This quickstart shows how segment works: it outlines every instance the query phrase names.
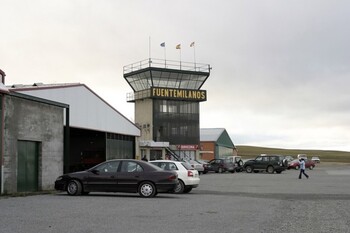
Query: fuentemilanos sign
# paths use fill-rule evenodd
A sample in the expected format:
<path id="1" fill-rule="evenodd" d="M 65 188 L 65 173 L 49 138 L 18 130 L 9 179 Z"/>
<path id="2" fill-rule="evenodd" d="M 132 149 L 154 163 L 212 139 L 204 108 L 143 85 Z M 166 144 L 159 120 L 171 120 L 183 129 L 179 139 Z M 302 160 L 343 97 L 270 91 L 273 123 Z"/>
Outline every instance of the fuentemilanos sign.
<path id="1" fill-rule="evenodd" d="M 164 88 L 152 87 L 151 90 L 151 96 L 152 98 L 173 99 L 180 100 L 201 101 L 206 101 L 207 96 L 205 90 L 194 90 L 184 89 Z"/>

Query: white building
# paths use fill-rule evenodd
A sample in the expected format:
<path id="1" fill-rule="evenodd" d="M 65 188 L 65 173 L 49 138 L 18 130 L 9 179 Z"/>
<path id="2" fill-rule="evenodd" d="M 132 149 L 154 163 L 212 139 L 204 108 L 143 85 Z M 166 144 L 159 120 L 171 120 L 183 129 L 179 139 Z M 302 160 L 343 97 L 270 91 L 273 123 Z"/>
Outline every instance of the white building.
<path id="1" fill-rule="evenodd" d="M 65 172 L 85 169 L 105 160 L 117 158 L 135 158 L 136 154 L 136 137 L 140 136 L 140 132 L 139 128 L 84 84 L 77 83 L 61 84 L 48 84 L 36 83 L 32 85 L 13 85 L 8 87 L 10 91 L 21 93 L 32 96 L 69 105 L 64 116 L 69 118 L 68 121 L 64 118 L 65 136 L 65 151 L 64 160 Z"/>

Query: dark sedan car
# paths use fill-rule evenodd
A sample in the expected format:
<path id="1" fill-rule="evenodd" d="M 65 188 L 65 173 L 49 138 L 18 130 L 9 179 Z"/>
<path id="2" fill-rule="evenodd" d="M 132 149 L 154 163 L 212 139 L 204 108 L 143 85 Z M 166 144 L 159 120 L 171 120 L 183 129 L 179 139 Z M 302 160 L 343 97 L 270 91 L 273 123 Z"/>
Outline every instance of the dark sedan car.
<path id="1" fill-rule="evenodd" d="M 267 154 L 256 157 L 255 159 L 246 161 L 244 164 L 244 169 L 245 169 L 247 173 L 255 172 L 257 173 L 261 171 L 265 171 L 269 173 L 273 173 L 275 172 L 279 174 L 283 171 L 288 167 L 288 161 L 283 157 L 285 156 L 275 155 L 265 155 Z"/>
<path id="2" fill-rule="evenodd" d="M 233 162 L 229 159 L 214 159 L 210 161 L 209 160 L 207 167 L 207 171 L 213 171 L 217 173 L 222 173 L 228 171 L 232 173 L 236 172 L 235 171 L 235 166 Z"/>
<path id="3" fill-rule="evenodd" d="M 60 176 L 55 182 L 55 189 L 65 191 L 70 195 L 88 194 L 90 192 L 116 192 L 139 193 L 140 196 L 145 197 L 153 197 L 158 194 L 156 193 L 173 191 L 178 182 L 178 177 L 175 171 L 166 171 L 150 163 L 138 160 L 126 159 L 122 160 L 110 160 L 97 165 L 85 171 L 71 173 Z"/>

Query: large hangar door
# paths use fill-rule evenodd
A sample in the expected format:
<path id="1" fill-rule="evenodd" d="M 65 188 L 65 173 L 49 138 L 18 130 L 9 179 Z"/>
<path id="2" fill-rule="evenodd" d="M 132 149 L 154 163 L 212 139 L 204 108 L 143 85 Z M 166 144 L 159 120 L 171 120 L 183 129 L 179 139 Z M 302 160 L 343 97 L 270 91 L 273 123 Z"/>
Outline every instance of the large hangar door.
<path id="1" fill-rule="evenodd" d="M 17 192 L 29 192 L 38 191 L 38 154 L 39 143 L 31 141 L 18 141 L 17 149 L 18 153 L 17 171 Z"/>
<path id="2" fill-rule="evenodd" d="M 82 129 L 70 127 L 70 149 L 69 168 L 69 172 L 79 171 L 87 169 L 92 167 L 106 160 L 106 133 L 104 132 Z"/>

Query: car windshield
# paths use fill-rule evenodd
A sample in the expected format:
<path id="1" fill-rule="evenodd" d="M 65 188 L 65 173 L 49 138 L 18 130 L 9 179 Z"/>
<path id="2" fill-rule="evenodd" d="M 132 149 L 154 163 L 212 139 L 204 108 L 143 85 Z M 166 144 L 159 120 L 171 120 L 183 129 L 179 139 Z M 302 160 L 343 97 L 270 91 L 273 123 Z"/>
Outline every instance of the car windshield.
<path id="1" fill-rule="evenodd" d="M 196 160 L 197 162 L 203 164 L 207 164 L 207 162 L 203 160 Z"/>
<path id="2" fill-rule="evenodd" d="M 149 162 L 148 165 L 153 168 L 154 168 L 154 170 L 162 171 L 164 170 L 151 162 Z"/>
<path id="3" fill-rule="evenodd" d="M 192 165 L 189 165 L 189 164 L 185 162 L 181 162 L 182 165 L 188 170 L 192 170 L 194 169 L 190 166 Z"/>

